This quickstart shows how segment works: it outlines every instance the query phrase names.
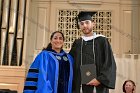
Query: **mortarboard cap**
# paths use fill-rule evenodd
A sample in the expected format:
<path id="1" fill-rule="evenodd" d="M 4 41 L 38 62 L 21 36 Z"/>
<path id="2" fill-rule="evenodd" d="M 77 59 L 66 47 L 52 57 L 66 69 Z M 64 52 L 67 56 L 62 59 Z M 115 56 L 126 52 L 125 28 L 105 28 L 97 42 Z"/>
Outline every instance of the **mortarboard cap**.
<path id="1" fill-rule="evenodd" d="M 78 15 L 78 21 L 91 20 L 92 20 L 92 16 L 97 12 L 84 11 L 81 11 Z"/>

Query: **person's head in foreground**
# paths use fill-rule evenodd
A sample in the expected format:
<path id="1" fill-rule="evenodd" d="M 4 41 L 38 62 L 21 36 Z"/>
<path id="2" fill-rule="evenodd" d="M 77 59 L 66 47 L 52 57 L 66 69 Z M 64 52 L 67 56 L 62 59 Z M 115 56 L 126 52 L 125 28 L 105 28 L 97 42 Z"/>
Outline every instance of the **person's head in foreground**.
<path id="1" fill-rule="evenodd" d="M 123 85 L 123 92 L 126 93 L 134 93 L 136 86 L 134 81 L 130 80 L 126 80 Z"/>

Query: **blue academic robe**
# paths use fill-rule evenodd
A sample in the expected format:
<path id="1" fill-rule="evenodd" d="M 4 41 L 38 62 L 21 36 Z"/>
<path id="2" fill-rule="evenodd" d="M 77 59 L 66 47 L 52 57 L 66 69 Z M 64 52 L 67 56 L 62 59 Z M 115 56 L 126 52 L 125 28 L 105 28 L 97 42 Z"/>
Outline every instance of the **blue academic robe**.
<path id="1" fill-rule="evenodd" d="M 31 65 L 29 70 L 27 76 L 25 83 L 24 90 L 23 92 L 26 93 L 57 93 L 58 82 L 59 72 L 59 63 L 55 56 L 53 55 L 51 51 L 47 51 L 45 50 L 43 51 L 37 55 L 37 56 L 34 61 Z M 69 77 L 68 90 L 68 92 L 66 93 L 72 93 L 72 88 L 73 72 L 73 59 L 68 53 L 67 55 L 69 61 L 70 69 Z M 63 50 L 63 52 L 59 54 L 61 55 L 66 54 Z"/>

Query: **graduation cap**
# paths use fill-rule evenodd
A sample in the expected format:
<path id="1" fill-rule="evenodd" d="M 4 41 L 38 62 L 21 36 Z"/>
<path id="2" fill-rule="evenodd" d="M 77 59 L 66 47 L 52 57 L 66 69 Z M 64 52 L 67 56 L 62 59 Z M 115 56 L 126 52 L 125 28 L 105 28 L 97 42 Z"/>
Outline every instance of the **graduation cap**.
<path id="1" fill-rule="evenodd" d="M 86 11 L 83 11 L 79 12 L 79 13 L 76 17 L 77 28 L 79 29 L 79 27 L 78 22 L 86 20 L 91 20 L 92 22 L 92 16 L 96 14 L 96 12 Z"/>

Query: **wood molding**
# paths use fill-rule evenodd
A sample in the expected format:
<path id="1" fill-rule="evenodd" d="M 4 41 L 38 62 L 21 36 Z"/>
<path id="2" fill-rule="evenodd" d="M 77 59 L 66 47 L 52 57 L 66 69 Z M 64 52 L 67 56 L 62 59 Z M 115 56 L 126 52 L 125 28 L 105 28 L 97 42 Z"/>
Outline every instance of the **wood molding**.
<path id="1" fill-rule="evenodd" d="M 15 90 L 19 92 L 17 93 L 22 93 L 24 85 L 25 75 L 26 75 L 25 72 L 26 72 L 25 67 L 19 66 L 20 67 L 14 66 L 0 66 L 0 89 L 6 89 Z"/>
<path id="2" fill-rule="evenodd" d="M 102 0 L 85 0 L 87 1 L 83 0 L 68 0 L 69 3 L 74 4 L 98 4 L 96 5 L 100 4 L 98 5 L 102 4 Z"/>

